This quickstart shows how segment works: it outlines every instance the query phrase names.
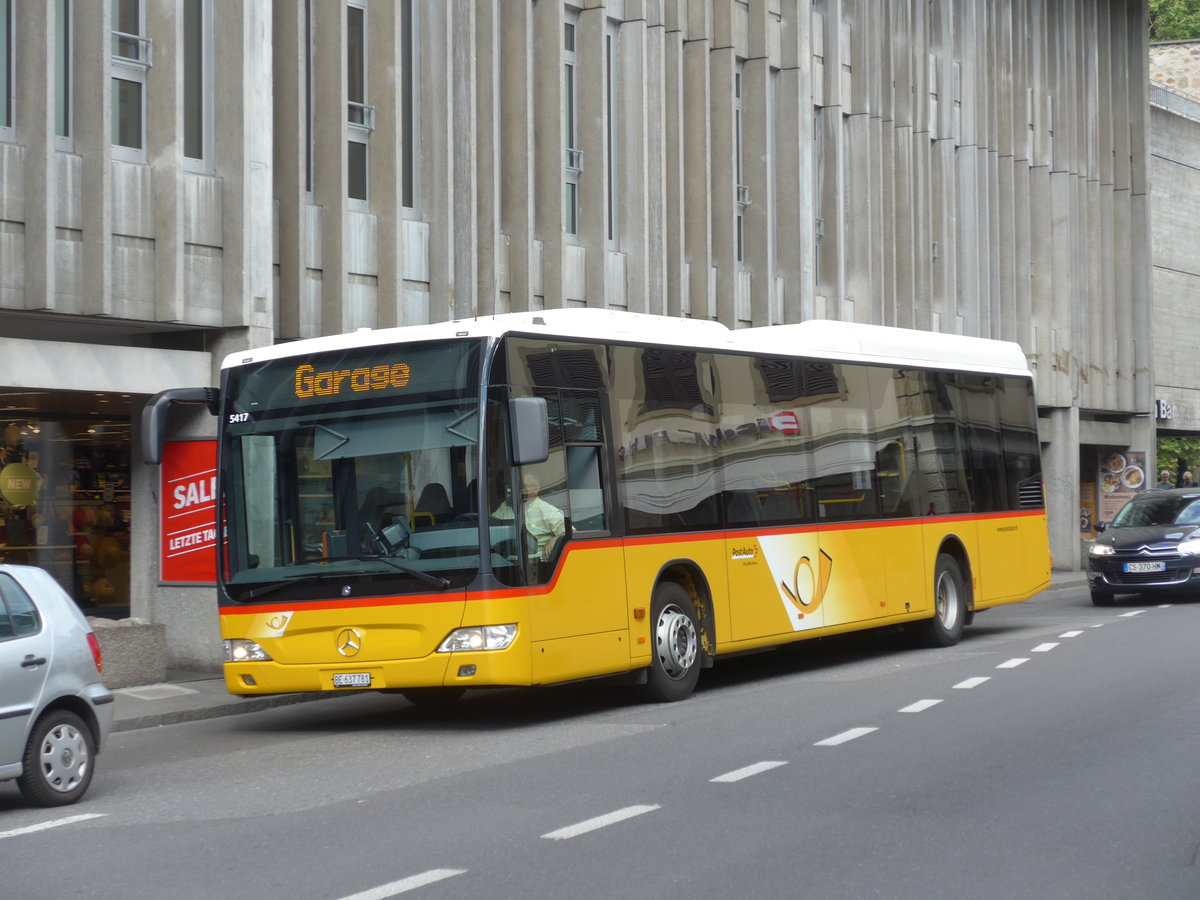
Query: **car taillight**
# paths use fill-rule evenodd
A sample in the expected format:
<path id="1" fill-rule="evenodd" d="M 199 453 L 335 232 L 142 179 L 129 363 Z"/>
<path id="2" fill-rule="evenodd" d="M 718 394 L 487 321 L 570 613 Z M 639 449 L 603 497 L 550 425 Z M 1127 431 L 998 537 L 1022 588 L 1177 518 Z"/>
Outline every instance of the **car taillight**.
<path id="1" fill-rule="evenodd" d="M 98 673 L 103 673 L 103 667 L 102 654 L 99 642 L 96 636 L 92 631 L 87 634 L 87 641 L 92 653 Z"/>

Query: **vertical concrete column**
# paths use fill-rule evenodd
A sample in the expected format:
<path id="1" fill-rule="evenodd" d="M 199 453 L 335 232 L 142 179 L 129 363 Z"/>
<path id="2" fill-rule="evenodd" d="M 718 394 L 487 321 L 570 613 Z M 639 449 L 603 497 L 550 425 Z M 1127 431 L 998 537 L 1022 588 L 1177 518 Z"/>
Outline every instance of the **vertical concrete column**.
<path id="1" fill-rule="evenodd" d="M 733 0 L 715 0 L 714 8 L 712 45 L 709 54 L 710 78 L 710 93 L 708 110 L 711 121 L 711 147 L 709 192 L 711 197 L 712 232 L 711 245 L 715 270 L 716 318 L 730 328 L 738 324 L 737 296 L 740 267 L 737 257 L 737 217 L 736 124 L 734 106 L 735 81 L 738 63 L 737 51 L 733 44 Z"/>
<path id="2" fill-rule="evenodd" d="M 776 144 L 779 149 L 776 171 L 778 250 L 777 269 L 783 280 L 782 321 L 792 323 L 811 317 L 814 293 L 815 229 L 813 128 L 811 6 L 808 0 L 781 0 L 780 69 L 776 93 L 777 126 Z"/>
<path id="3" fill-rule="evenodd" d="M 15 20 L 16 32 L 11 39 L 15 48 L 17 100 L 15 121 L 17 142 L 25 148 L 22 163 L 24 262 L 24 308 L 53 310 L 58 307 L 56 295 L 56 239 L 57 183 L 55 163 L 55 6 L 26 3 L 17 5 Z"/>
<path id="4" fill-rule="evenodd" d="M 478 304 L 475 294 L 478 283 L 477 149 L 478 139 L 476 128 L 476 33 L 474 0 L 455 0 L 450 7 L 450 54 L 449 91 L 452 101 L 449 129 L 445 144 L 452 159 L 449 186 L 452 198 L 451 276 L 449 314 L 451 318 L 467 317 L 478 313 Z"/>
<path id="5" fill-rule="evenodd" d="M 76 72 L 87 72 L 89 77 L 77 79 L 75 84 L 76 128 L 75 150 L 81 158 L 82 256 L 79 313 L 86 315 L 104 315 L 112 312 L 112 238 L 111 225 L 113 180 L 112 171 L 111 34 L 111 0 L 99 0 L 91 3 L 75 3 L 76 47 Z"/>
<path id="6" fill-rule="evenodd" d="M 347 283 L 345 256 L 347 245 L 347 70 L 346 65 L 347 29 L 345 4 L 314 2 L 311 6 L 314 32 L 312 61 L 314 158 L 312 198 L 318 211 L 320 283 L 320 334 L 337 334 L 344 330 L 344 305 Z"/>
<path id="7" fill-rule="evenodd" d="M 665 259 L 665 314 L 682 317 L 690 312 L 689 288 L 690 284 L 685 235 L 685 92 L 685 58 L 686 9 L 682 8 L 685 0 L 665 0 L 662 31 L 663 59 L 662 116 L 663 138 L 663 174 L 662 178 L 663 240 Z"/>
<path id="8" fill-rule="evenodd" d="M 274 298 L 279 324 L 278 338 L 289 339 L 312 336 L 311 323 L 307 329 L 302 322 L 302 310 L 308 288 L 307 267 L 307 186 L 310 130 L 307 103 L 309 51 L 304 0 L 277 0 L 273 8 L 272 39 L 275 50 L 272 63 L 274 110 L 272 122 L 274 133 L 282 136 L 274 150 L 274 195 L 278 218 L 278 289 Z"/>
<path id="9" fill-rule="evenodd" d="M 683 77 L 684 229 L 684 255 L 689 265 L 688 308 L 693 318 L 717 318 L 716 291 L 713 275 L 713 246 L 712 213 L 714 201 L 711 195 L 712 139 L 710 64 L 712 9 L 709 3 L 690 3 L 687 8 L 687 29 L 683 49 Z"/>
<path id="10" fill-rule="evenodd" d="M 429 321 L 435 322 L 447 321 L 454 317 L 456 307 L 455 288 L 456 241 L 455 218 L 457 210 L 454 180 L 459 152 L 454 131 L 458 93 L 456 34 L 454 24 L 458 7 L 452 3 L 421 4 L 421 139 L 422 143 L 421 176 L 422 217 L 429 225 L 428 269 L 429 285 Z M 468 289 L 475 290 L 473 278 Z"/>
<path id="11" fill-rule="evenodd" d="M 533 248 L 536 145 L 534 139 L 533 107 L 534 95 L 532 71 L 533 57 L 532 8 L 528 3 L 507 4 L 500 19 L 500 109 L 503 123 L 500 150 L 500 207 L 501 225 L 508 240 L 507 273 L 508 306 L 513 311 L 530 310 L 533 294 Z"/>
<path id="12" fill-rule="evenodd" d="M 500 113 L 500 87 L 502 76 L 500 57 L 500 17 L 499 0 L 483 0 L 476 4 L 475 21 L 476 82 L 475 87 L 476 145 L 476 192 L 477 278 L 475 292 L 476 312 L 481 315 L 490 315 L 500 311 L 497 307 L 502 256 L 500 215 L 501 201 L 500 179 L 501 167 L 502 119 Z"/>
<path id="13" fill-rule="evenodd" d="M 1049 443 L 1043 445 L 1044 484 L 1047 503 L 1050 546 L 1055 570 L 1064 571 L 1078 570 L 1082 559 L 1079 534 L 1078 511 L 1080 507 L 1079 466 L 1079 408 L 1073 407 L 1053 407 L 1048 420 L 1049 426 Z"/>
<path id="14" fill-rule="evenodd" d="M 636 90 L 636 83 L 622 82 L 622 93 L 627 96 L 632 93 L 641 98 L 640 117 L 645 124 L 638 134 L 626 136 L 639 141 L 641 152 L 633 156 L 621 170 L 623 176 L 645 186 L 637 214 L 626 215 L 621 227 L 619 251 L 626 253 L 626 281 L 630 292 L 644 294 L 646 312 L 663 315 L 668 314 L 668 238 L 671 227 L 667 224 L 668 186 L 668 118 L 671 108 L 664 89 L 668 56 L 660 8 L 653 11 L 653 19 L 643 0 L 642 18 L 622 23 L 618 32 L 619 50 L 622 43 L 642 60 L 640 68 L 644 74 L 646 91 Z M 629 197 L 617 196 L 618 211 L 627 208 Z M 626 40 L 625 35 L 631 31 L 634 39 Z M 627 3 L 626 16 L 631 15 Z"/>
<path id="15" fill-rule="evenodd" d="M 772 297 L 775 291 L 774 240 L 774 184 L 771 178 L 771 163 L 777 155 L 772 139 L 771 69 L 769 57 L 768 10 L 765 0 L 751 0 L 748 11 L 747 57 L 745 61 L 742 88 L 744 183 L 748 187 L 750 203 L 743 210 L 745 245 L 745 268 L 751 273 L 750 296 L 750 324 L 757 326 L 771 324 Z"/>
<path id="16" fill-rule="evenodd" d="M 149 4 L 146 9 L 148 33 L 154 36 L 154 64 L 147 73 L 147 155 L 154 162 L 153 195 L 154 222 L 155 316 L 161 322 L 185 321 L 185 193 L 183 159 L 184 51 L 183 18 L 176 4 Z"/>
<path id="17" fill-rule="evenodd" d="M 542 243 L 541 265 L 539 275 L 544 308 L 558 308 L 563 306 L 565 157 L 565 137 L 563 115 L 564 6 L 560 3 L 537 3 L 533 9 L 533 60 L 534 100 L 533 113 L 536 166 L 534 170 L 536 200 L 535 213 L 535 233 Z"/>
<path id="18" fill-rule="evenodd" d="M 268 0 L 252 0 L 243 3 L 229 2 L 218 13 L 224 33 L 236 35 L 236 39 L 216 41 L 214 57 L 224 95 L 238 98 L 237 102 L 217 106 L 216 153 L 222 161 L 223 205 L 223 270 L 224 324 L 228 327 L 249 329 L 243 338 L 250 347 L 273 343 L 274 319 L 268 300 L 273 294 L 274 201 L 272 194 L 273 137 L 272 44 L 263 38 L 271 33 L 272 5 Z"/>
<path id="19" fill-rule="evenodd" d="M 376 323 L 380 328 L 404 325 L 404 214 L 403 210 L 404 132 L 405 125 L 403 105 L 404 85 L 402 12 L 400 3 L 371 4 L 368 8 L 367 61 L 368 103 L 374 107 L 376 127 L 369 136 L 368 194 L 371 212 L 375 220 L 377 289 L 376 294 Z"/>
<path id="20" fill-rule="evenodd" d="M 584 152 L 583 169 L 579 177 L 579 242 L 585 247 L 584 289 L 586 305 L 604 308 L 607 304 L 607 183 L 612 162 L 606 140 L 607 130 L 605 41 L 606 27 L 605 10 L 599 6 L 581 9 L 576 19 L 575 40 L 577 110 L 576 123 L 578 145 Z M 640 103 L 634 103 L 628 111 L 628 123 L 637 127 Z M 644 309 L 644 296 L 635 301 Z"/>

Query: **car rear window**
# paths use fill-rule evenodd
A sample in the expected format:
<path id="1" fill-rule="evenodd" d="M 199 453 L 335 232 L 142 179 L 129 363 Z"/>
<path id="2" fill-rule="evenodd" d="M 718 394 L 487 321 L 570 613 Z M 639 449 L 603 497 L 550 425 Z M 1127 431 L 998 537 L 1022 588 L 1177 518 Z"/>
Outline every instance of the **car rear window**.
<path id="1" fill-rule="evenodd" d="M 6 575 L 0 575 L 0 639 L 34 633 L 40 630 L 41 625 L 38 610 L 31 599 L 14 579 Z"/>

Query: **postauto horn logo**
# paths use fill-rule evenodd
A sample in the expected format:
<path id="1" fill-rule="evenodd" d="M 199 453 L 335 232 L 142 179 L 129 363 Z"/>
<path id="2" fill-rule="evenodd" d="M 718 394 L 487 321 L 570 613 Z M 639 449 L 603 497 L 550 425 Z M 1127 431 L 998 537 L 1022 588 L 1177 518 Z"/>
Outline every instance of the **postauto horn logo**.
<path id="1" fill-rule="evenodd" d="M 821 549 L 815 571 L 810 557 L 804 556 L 797 561 L 790 586 L 785 581 L 781 581 L 780 585 L 788 598 L 801 615 L 812 614 L 820 605 L 825 595 L 831 575 L 832 558 Z"/>

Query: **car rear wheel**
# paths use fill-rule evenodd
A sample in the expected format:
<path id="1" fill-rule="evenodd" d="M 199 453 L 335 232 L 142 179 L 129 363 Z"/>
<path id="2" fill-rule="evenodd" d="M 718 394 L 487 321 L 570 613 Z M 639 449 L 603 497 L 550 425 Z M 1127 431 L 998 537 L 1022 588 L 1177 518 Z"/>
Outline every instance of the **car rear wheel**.
<path id="1" fill-rule="evenodd" d="M 77 715 L 65 710 L 51 710 L 44 714 L 35 725 L 28 741 L 23 759 L 24 772 L 18 779 L 18 788 L 29 803 L 45 807 L 65 805 L 78 801 L 85 793 L 92 779 L 95 745 L 91 731 Z"/>

